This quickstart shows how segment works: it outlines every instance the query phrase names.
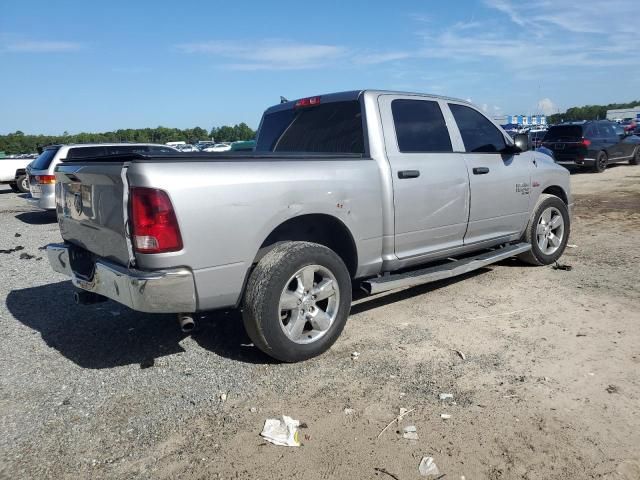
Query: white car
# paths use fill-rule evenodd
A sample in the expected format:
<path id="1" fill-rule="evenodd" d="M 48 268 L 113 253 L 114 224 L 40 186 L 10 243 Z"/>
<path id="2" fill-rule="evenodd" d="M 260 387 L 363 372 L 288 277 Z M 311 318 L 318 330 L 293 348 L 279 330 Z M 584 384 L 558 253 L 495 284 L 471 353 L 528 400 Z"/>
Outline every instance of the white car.
<path id="1" fill-rule="evenodd" d="M 207 152 L 223 152 L 230 151 L 231 149 L 231 144 L 229 143 L 218 143 L 220 144 L 216 144 L 211 147 L 206 148 L 202 151 Z"/>
<path id="2" fill-rule="evenodd" d="M 141 143 L 99 143 L 91 144 L 53 145 L 45 147 L 39 157 L 30 163 L 27 173 L 31 195 L 29 201 L 33 206 L 45 210 L 55 210 L 56 206 L 55 191 L 56 183 L 55 170 L 56 166 L 65 160 L 83 158 L 89 158 L 131 153 L 150 154 L 167 154 L 178 153 L 175 148 L 165 145 Z"/>
<path id="3" fill-rule="evenodd" d="M 0 184 L 9 184 L 14 192 L 29 193 L 29 187 L 25 171 L 25 169 L 33 160 L 33 158 L 19 156 L 21 157 L 5 158 L 0 159 Z"/>

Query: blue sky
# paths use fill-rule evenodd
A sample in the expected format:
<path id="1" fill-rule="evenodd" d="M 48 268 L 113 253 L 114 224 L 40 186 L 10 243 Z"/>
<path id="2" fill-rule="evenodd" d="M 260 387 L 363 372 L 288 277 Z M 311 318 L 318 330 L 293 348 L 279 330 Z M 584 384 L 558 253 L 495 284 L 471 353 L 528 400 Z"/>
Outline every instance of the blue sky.
<path id="1" fill-rule="evenodd" d="M 640 100 L 640 55 L 638 51 L 637 0 L 464 0 L 310 1 L 126 1 L 2 0 L 0 7 L 0 133 L 15 131 L 52 134 L 159 126 L 208 128 L 243 121 L 256 128 L 262 111 L 283 95 L 291 99 L 334 91 L 367 88 L 397 89 L 441 94 L 469 99 L 491 114 L 555 112 L 576 105 Z"/>

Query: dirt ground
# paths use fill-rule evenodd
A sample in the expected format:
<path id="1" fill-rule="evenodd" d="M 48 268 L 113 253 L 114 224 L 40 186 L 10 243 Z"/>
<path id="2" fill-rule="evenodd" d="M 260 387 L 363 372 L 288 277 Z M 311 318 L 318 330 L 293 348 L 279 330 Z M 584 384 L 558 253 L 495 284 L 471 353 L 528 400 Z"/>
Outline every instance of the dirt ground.
<path id="1" fill-rule="evenodd" d="M 0 432 L 0 473 L 3 478 L 103 478 L 400 479 L 421 478 L 417 468 L 423 455 L 432 457 L 445 479 L 640 479 L 640 167 L 619 165 L 601 174 L 573 173 L 572 182 L 575 204 L 570 246 L 560 261 L 572 270 L 527 266 L 511 260 L 454 280 L 357 300 L 342 337 L 327 354 L 299 365 L 275 364 L 248 346 L 236 313 L 207 315 L 198 334 L 174 339 L 179 347 L 151 355 L 150 363 L 134 349 L 149 351 L 151 342 L 171 343 L 174 319 L 151 337 L 142 334 L 162 322 L 123 308 L 96 323 L 92 335 L 54 330 L 46 316 L 35 322 L 23 304 L 30 289 L 12 286 L 1 319 L 6 336 L 1 346 L 5 362 L 15 365 L 2 371 L 0 400 L 5 434 Z M 285 414 L 306 423 L 300 448 L 269 445 L 259 436 L 265 419 Z M 25 379 L 32 369 L 19 365 L 35 355 L 42 369 L 35 380 Z M 76 393 L 89 385 L 83 395 L 56 396 L 62 382 Z M 418 441 L 402 438 L 404 426 L 416 426 Z M 30 332 L 28 343 L 17 353 L 11 345 Z M 413 411 L 378 435 L 399 414 L 400 407 Z M 134 340 L 123 339 L 125 327 L 141 329 Z M 69 335 L 92 349 L 64 344 Z M 93 311 L 84 306 L 83 321 L 88 323 Z M 55 223 L 47 226 L 47 234 L 55 241 Z M 113 348 L 130 349 L 116 357 L 110 357 Z M 440 393 L 452 393 L 453 399 L 439 400 Z M 54 371 L 67 372 L 62 380 Z M 75 309 L 67 300 L 63 308 Z"/>

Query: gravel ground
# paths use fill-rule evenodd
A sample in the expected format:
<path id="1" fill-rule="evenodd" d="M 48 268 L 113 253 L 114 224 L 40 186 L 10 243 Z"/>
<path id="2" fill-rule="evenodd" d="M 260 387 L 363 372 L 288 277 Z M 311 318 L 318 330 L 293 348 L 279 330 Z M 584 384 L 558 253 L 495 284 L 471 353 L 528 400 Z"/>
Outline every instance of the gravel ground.
<path id="1" fill-rule="evenodd" d="M 1 357 L 0 382 L 0 478 L 392 478 L 376 469 L 384 469 L 400 478 L 419 478 L 418 465 L 423 455 L 432 456 L 446 478 L 487 479 L 640 479 L 640 307 L 639 292 L 640 167 L 620 165 L 600 174 L 572 175 L 576 204 L 571 244 L 561 262 L 574 266 L 571 271 L 527 267 L 513 260 L 452 280 L 356 301 L 342 337 L 327 354 L 302 364 L 286 365 L 273 362 L 250 345 L 237 312 L 203 314 L 197 334 L 184 336 L 172 315 L 142 315 L 112 302 L 89 306 L 74 306 L 70 282 L 50 269 L 41 246 L 61 239 L 54 216 L 31 210 L 23 198 L 0 186 L 0 297 Z M 265 444 L 258 435 L 266 418 L 287 414 L 306 423 L 302 448 L 292 449 Z M 376 438 L 402 407 L 415 410 Z M 419 441 L 402 439 L 402 426 L 416 425 Z M 453 394 L 453 401 L 438 400 L 442 392 Z"/>

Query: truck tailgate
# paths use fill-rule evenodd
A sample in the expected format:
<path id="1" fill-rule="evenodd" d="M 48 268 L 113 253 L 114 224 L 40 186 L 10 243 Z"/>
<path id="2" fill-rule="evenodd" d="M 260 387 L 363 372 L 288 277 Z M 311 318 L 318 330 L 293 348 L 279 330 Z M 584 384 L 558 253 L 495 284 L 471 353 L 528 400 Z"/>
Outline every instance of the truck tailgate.
<path id="1" fill-rule="evenodd" d="M 131 257 L 126 230 L 125 199 L 127 188 L 123 183 L 124 162 L 75 162 L 59 165 L 56 171 L 57 188 L 56 192 L 57 214 L 62 236 L 64 240 L 103 258 L 124 266 L 129 265 Z"/>

